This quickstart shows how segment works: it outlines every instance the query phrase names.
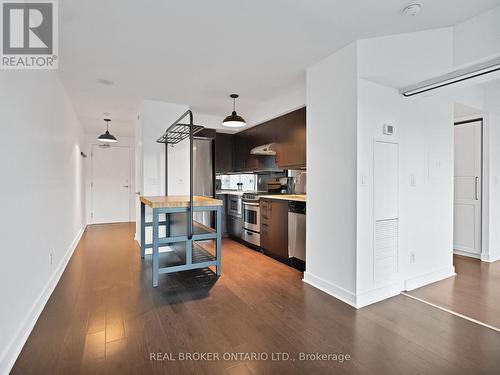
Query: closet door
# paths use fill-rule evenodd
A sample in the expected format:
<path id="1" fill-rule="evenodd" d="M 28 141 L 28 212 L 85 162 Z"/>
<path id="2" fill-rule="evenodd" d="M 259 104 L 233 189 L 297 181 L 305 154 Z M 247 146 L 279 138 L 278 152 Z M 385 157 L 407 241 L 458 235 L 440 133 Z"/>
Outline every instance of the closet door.
<path id="1" fill-rule="evenodd" d="M 481 218 L 482 214 L 481 210 L 482 200 L 481 194 L 482 178 L 482 121 L 477 121 L 461 124 L 456 124 L 454 128 L 455 139 L 454 164 L 454 249 L 463 252 L 479 255 L 481 252 Z"/>
<path id="2" fill-rule="evenodd" d="M 395 143 L 376 141 L 374 147 L 374 213 L 375 217 L 374 240 L 374 280 L 378 281 L 389 278 L 392 275 L 397 272 L 398 256 L 399 226 L 399 145 Z"/>

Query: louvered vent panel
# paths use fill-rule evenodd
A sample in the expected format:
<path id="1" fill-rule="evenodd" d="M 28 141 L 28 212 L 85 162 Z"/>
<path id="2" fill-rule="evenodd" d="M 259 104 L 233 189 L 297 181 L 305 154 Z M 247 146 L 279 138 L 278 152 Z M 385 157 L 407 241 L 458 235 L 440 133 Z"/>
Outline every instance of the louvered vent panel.
<path id="1" fill-rule="evenodd" d="M 398 242 L 399 238 L 398 225 L 398 219 L 392 219 L 388 220 L 382 220 L 376 221 L 375 228 L 374 264 L 374 277 L 376 281 L 385 279 L 397 272 L 398 256 Z"/>

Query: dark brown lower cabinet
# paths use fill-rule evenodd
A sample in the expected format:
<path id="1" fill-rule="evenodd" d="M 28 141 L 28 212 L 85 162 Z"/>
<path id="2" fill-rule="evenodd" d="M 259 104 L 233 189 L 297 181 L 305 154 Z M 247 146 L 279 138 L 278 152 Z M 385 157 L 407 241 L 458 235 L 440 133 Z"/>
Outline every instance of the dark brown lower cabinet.
<path id="1" fill-rule="evenodd" d="M 274 257 L 285 260 L 288 259 L 288 201 L 263 198 L 260 200 L 261 222 L 261 246 L 265 253 Z"/>

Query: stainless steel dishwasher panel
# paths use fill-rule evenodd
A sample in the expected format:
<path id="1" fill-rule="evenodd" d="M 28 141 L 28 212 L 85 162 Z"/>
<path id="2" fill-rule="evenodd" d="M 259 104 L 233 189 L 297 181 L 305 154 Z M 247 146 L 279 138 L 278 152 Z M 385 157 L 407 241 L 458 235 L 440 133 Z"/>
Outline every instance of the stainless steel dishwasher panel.
<path id="1" fill-rule="evenodd" d="M 294 257 L 305 262 L 306 260 L 306 215 L 302 213 L 296 213 L 292 211 L 288 213 L 288 247 L 289 257 Z"/>

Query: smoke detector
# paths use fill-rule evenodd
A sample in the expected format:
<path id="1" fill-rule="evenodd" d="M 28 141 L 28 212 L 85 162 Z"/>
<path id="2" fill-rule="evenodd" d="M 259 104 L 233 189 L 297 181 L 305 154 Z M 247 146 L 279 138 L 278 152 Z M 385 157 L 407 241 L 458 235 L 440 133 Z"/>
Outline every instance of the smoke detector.
<path id="1" fill-rule="evenodd" d="M 420 13 L 422 6 L 420 3 L 415 3 L 407 5 L 404 9 L 403 7 L 402 14 L 405 16 L 409 17 L 413 17 Z"/>

